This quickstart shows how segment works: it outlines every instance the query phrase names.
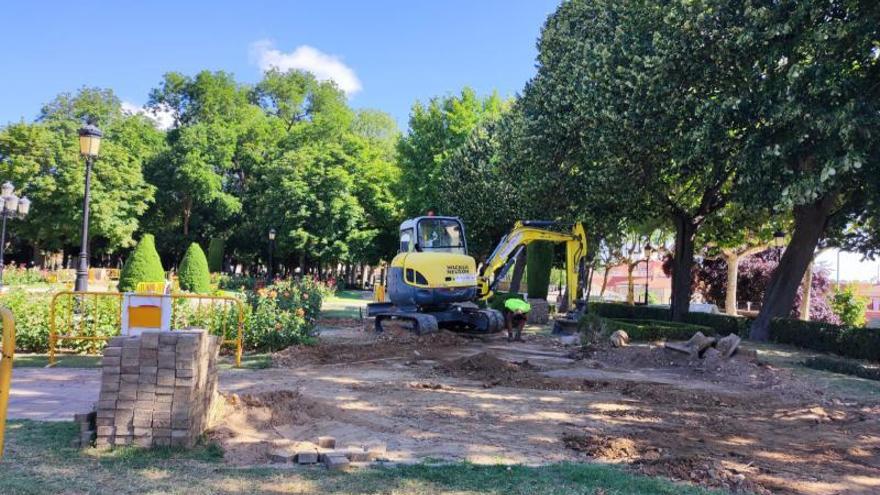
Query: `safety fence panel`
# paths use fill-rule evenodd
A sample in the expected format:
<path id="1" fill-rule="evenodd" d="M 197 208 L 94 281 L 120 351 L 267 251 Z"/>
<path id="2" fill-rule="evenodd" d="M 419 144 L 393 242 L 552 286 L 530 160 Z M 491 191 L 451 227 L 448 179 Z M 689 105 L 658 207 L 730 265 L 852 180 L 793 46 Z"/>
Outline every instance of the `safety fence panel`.
<path id="1" fill-rule="evenodd" d="M 96 353 L 103 348 L 103 343 L 122 332 L 123 293 L 114 292 L 85 292 L 63 291 L 54 295 L 50 306 L 49 365 L 55 364 L 57 351 L 60 347 L 70 348 L 78 352 Z M 239 299 L 229 296 L 190 294 L 172 294 L 162 297 L 170 297 L 172 306 L 171 329 L 204 328 L 212 334 L 220 336 L 223 344 L 235 346 L 235 365 L 240 366 L 243 349 L 243 339 L 245 308 Z"/>
<path id="2" fill-rule="evenodd" d="M 12 313 L 6 308 L 0 307 L 0 318 L 2 318 L 2 335 L 0 353 L 0 460 L 3 456 L 6 422 L 11 383 L 13 362 L 15 347 L 15 325 Z"/>

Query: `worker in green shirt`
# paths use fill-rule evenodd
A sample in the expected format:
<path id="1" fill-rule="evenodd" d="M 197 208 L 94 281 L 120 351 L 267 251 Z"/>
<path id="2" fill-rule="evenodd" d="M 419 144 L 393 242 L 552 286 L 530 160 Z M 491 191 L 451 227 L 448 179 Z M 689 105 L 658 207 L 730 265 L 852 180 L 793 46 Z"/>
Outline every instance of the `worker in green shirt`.
<path id="1" fill-rule="evenodd" d="M 508 338 L 508 342 L 512 341 L 523 342 L 521 334 L 527 319 L 527 314 L 531 308 L 529 304 L 525 301 L 514 297 L 506 300 L 504 304 L 504 311 Z"/>

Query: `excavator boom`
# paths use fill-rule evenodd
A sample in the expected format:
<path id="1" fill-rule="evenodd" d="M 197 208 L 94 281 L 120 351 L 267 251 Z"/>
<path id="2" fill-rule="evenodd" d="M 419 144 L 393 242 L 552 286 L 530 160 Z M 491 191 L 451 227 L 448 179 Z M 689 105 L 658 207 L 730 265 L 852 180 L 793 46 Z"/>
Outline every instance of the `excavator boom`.
<path id="1" fill-rule="evenodd" d="M 579 265 L 587 250 L 586 234 L 582 224 L 578 223 L 574 224 L 569 233 L 550 229 L 556 223 L 543 221 L 524 221 L 516 223 L 511 231 L 502 238 L 479 272 L 477 281 L 478 287 L 478 297 L 481 301 L 491 297 L 498 282 L 503 278 L 523 249 L 529 244 L 536 241 L 548 241 L 566 244 L 566 281 L 568 289 L 567 296 L 569 307 L 573 307 L 579 285 Z"/>

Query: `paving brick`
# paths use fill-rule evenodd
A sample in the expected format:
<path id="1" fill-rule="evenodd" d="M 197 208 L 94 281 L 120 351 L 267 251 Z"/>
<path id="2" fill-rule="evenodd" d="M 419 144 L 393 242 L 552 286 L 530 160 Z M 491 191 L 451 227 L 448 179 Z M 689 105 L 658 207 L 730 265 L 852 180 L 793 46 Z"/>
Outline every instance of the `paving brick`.
<path id="1" fill-rule="evenodd" d="M 152 436 L 135 436 L 134 441 L 133 439 L 133 444 L 139 447 L 146 448 L 150 448 L 153 444 L 153 440 Z"/>
<path id="2" fill-rule="evenodd" d="M 159 344 L 160 338 L 160 332 L 149 332 L 143 332 L 141 336 L 141 349 L 157 349 Z"/>
<path id="3" fill-rule="evenodd" d="M 102 368 L 111 367 L 116 367 L 121 366 L 121 357 L 117 356 L 110 356 L 104 355 L 102 359 L 101 364 Z"/>
<path id="4" fill-rule="evenodd" d="M 115 427 L 113 426 L 98 426 L 97 429 L 97 435 L 100 436 L 113 436 L 115 433 Z"/>
<path id="5" fill-rule="evenodd" d="M 121 357 L 122 353 L 122 348 L 117 346 L 112 346 L 108 346 L 104 348 L 103 353 L 103 357 Z"/>
<path id="6" fill-rule="evenodd" d="M 168 437 L 154 437 L 153 440 L 153 445 L 157 446 L 158 447 L 170 447 L 171 445 L 171 440 L 170 436 Z"/>
<path id="7" fill-rule="evenodd" d="M 120 341 L 122 341 L 123 353 L 125 349 L 132 348 L 140 348 L 140 340 L 136 338 L 130 337 L 125 337 Z"/>
<path id="8" fill-rule="evenodd" d="M 323 464 L 330 470 L 343 470 L 349 467 L 350 463 L 349 459 L 344 455 L 335 453 L 333 454 L 328 454 L 323 456 Z"/>
<path id="9" fill-rule="evenodd" d="M 120 386 L 119 381 L 109 380 L 102 377 L 101 391 L 115 392 L 119 390 Z"/>
<path id="10" fill-rule="evenodd" d="M 178 339 L 178 334 L 171 332 L 163 332 L 159 334 L 159 344 L 176 344 Z"/>
<path id="11" fill-rule="evenodd" d="M 298 451 L 296 454 L 296 462 L 303 465 L 312 464 L 318 463 L 318 453 L 315 451 Z"/>
<path id="12" fill-rule="evenodd" d="M 336 438 L 329 436 L 322 436 L 318 438 L 318 446 L 322 448 L 331 449 L 336 448 Z"/>
<path id="13" fill-rule="evenodd" d="M 102 368 L 102 375 L 109 378 L 115 375 L 119 375 L 121 372 L 121 366 L 106 366 Z"/>
<path id="14" fill-rule="evenodd" d="M 136 374 L 121 374 L 120 379 L 123 384 L 132 383 L 136 384 L 138 381 L 138 375 Z"/>
<path id="15" fill-rule="evenodd" d="M 171 428 L 171 413 L 154 412 L 152 416 L 152 426 L 155 428 Z"/>
<path id="16" fill-rule="evenodd" d="M 193 378 L 193 370 L 191 369 L 184 369 L 178 368 L 176 371 L 176 376 L 178 379 L 183 378 Z"/>
<path id="17" fill-rule="evenodd" d="M 289 463 L 293 461 L 296 454 L 284 449 L 276 449 L 269 452 L 268 457 L 270 462 L 277 463 Z"/>
<path id="18" fill-rule="evenodd" d="M 127 410 L 130 412 L 134 409 L 136 400 L 117 400 L 116 411 L 123 411 Z"/>
<path id="19" fill-rule="evenodd" d="M 157 382 L 156 382 L 159 387 L 174 387 L 175 383 L 174 369 L 159 369 L 157 376 Z"/>

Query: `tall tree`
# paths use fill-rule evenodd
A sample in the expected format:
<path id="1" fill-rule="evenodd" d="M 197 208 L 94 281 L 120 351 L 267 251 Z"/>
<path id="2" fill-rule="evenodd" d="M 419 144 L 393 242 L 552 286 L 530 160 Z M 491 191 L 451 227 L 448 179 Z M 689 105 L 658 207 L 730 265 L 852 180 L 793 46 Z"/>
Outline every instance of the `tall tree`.
<path id="1" fill-rule="evenodd" d="M 525 115 L 532 148 L 541 151 L 546 159 L 533 162 L 547 176 L 573 176 L 584 182 L 590 194 L 577 199 L 582 209 L 615 212 L 631 218 L 662 217 L 675 227 L 672 316 L 679 320 L 689 309 L 695 236 L 702 225 L 729 201 L 744 163 L 741 157 L 743 131 L 751 124 L 749 88 L 762 82 L 750 62 L 761 46 L 759 37 L 753 36 L 749 6 L 716 2 L 657 1 L 631 2 L 573 0 L 565 3 L 547 20 L 539 44 L 538 73 L 524 91 Z"/>
<path id="2" fill-rule="evenodd" d="M 431 99 L 426 106 L 418 102 L 413 106 L 410 116 L 408 133 L 399 140 L 398 149 L 401 172 L 401 195 L 404 199 L 404 210 L 407 216 L 423 215 L 428 209 L 437 209 L 442 200 L 439 195 L 437 186 L 439 182 L 443 163 L 453 152 L 467 140 L 471 133 L 481 122 L 498 117 L 507 104 L 495 94 L 481 99 L 471 88 L 464 88 L 459 95 Z"/>
<path id="3" fill-rule="evenodd" d="M 785 316 L 790 308 L 820 240 L 845 228 L 845 220 L 863 219 L 871 204 L 877 204 L 871 198 L 880 165 L 878 146 L 880 130 L 880 6 L 876 2 L 853 0 L 834 2 L 817 0 L 803 1 L 788 0 L 771 4 L 759 10 L 767 23 L 766 42 L 756 65 L 762 76 L 762 83 L 754 88 L 760 122 L 750 134 L 749 148 L 757 158 L 749 161 L 754 165 L 749 170 L 754 202 L 773 200 L 778 209 L 793 209 L 794 225 L 790 241 L 770 281 L 760 312 L 751 329 L 752 339 L 768 339 L 771 318 Z M 767 196 L 767 191 L 781 191 L 781 198 Z M 855 243 L 870 251 L 873 242 Z"/>

